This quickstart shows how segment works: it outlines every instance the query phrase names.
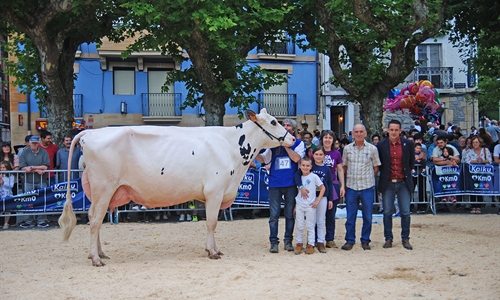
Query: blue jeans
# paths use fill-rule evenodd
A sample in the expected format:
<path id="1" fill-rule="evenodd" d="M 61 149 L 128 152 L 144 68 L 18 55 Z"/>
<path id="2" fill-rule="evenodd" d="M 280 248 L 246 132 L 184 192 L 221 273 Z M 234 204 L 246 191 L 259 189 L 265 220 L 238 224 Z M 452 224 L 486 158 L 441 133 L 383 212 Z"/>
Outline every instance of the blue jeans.
<path id="1" fill-rule="evenodd" d="M 399 183 L 389 183 L 387 189 L 382 195 L 384 210 L 383 222 L 384 224 L 384 232 L 385 240 L 393 241 L 392 227 L 392 223 L 393 219 L 392 214 L 395 213 L 395 207 L 394 202 L 396 194 L 401 216 L 401 237 L 403 241 L 409 239 L 410 229 L 410 212 L 411 194 L 406 185 L 404 181 Z"/>
<path id="2" fill-rule="evenodd" d="M 336 224 L 335 223 L 335 216 L 338 204 L 339 204 L 340 199 L 338 199 L 333 201 L 333 206 L 331 210 L 327 209 L 326 214 L 326 234 L 325 241 L 332 241 L 334 240 L 335 228 Z M 337 184 L 333 184 L 333 187 L 336 189 L 337 195 L 340 195 L 340 186 Z"/>
<path id="3" fill-rule="evenodd" d="M 288 187 L 274 188 L 269 188 L 269 204 L 270 214 L 269 223 L 270 235 L 269 237 L 270 243 L 279 243 L 278 232 L 278 222 L 281 209 L 281 201 L 284 196 L 284 204 L 285 226 L 284 242 L 292 242 L 293 238 L 293 232 L 295 224 L 295 220 L 293 215 L 293 211 L 295 204 L 295 199 L 298 191 L 296 186 L 292 186 Z"/>
<path id="4" fill-rule="evenodd" d="M 370 188 L 362 190 L 354 190 L 347 187 L 345 197 L 346 205 L 347 219 L 345 224 L 346 230 L 345 241 L 351 244 L 355 243 L 356 222 L 358 207 L 358 200 L 361 200 L 362 208 L 363 224 L 360 242 L 371 242 L 370 237 L 372 226 L 372 217 L 373 205 L 375 194 L 375 188 L 374 186 Z"/>

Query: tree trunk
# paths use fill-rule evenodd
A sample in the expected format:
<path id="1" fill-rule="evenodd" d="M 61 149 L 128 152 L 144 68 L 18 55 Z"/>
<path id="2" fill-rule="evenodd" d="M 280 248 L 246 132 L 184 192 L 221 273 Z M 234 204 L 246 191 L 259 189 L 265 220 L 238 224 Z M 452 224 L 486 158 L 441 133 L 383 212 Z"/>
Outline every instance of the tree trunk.
<path id="1" fill-rule="evenodd" d="M 357 99 L 361 106 L 362 118 L 363 125 L 366 127 L 367 133 L 367 140 L 371 141 L 371 136 L 376 133 L 382 136 L 383 130 L 383 112 L 382 108 L 384 104 L 384 98 L 385 94 L 375 91 L 366 98 Z"/>
<path id="2" fill-rule="evenodd" d="M 223 126 L 223 118 L 225 114 L 225 104 L 228 100 L 227 97 L 221 96 L 214 93 L 205 93 L 203 101 L 206 115 L 205 116 L 205 126 Z"/>
<path id="3" fill-rule="evenodd" d="M 69 37 L 60 43 L 52 43 L 47 41 L 46 43 L 37 43 L 38 48 L 42 65 L 42 80 L 50 92 L 46 103 L 42 103 L 47 109 L 49 117 L 48 122 L 48 129 L 53 135 L 54 141 L 59 147 L 63 146 L 64 136 L 71 133 L 74 116 L 73 98 L 74 80 L 74 70 L 73 66 L 74 62 L 74 58 L 79 42 L 73 41 Z M 57 44 L 62 48 L 56 47 Z"/>

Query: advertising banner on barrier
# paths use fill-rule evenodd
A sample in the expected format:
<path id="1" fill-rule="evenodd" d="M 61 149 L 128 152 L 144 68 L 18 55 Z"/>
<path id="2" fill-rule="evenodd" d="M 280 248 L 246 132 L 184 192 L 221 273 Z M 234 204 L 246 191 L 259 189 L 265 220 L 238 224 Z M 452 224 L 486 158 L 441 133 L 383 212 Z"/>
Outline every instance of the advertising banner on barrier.
<path id="1" fill-rule="evenodd" d="M 268 174 L 265 168 L 256 169 L 254 168 L 250 168 L 245 175 L 239 187 L 236 199 L 235 198 L 234 204 L 253 205 L 269 205 L 269 200 L 267 187 L 268 185 Z"/>
<path id="2" fill-rule="evenodd" d="M 500 183 L 499 172 L 499 167 L 494 165 L 474 164 L 465 165 L 464 172 L 464 180 L 465 178 L 464 191 L 465 193 L 469 193 L 475 195 L 488 195 L 499 194 L 500 192 L 499 181 Z"/>
<path id="3" fill-rule="evenodd" d="M 479 164 L 461 164 L 457 166 L 435 166 L 434 169 L 431 169 L 433 190 L 435 197 L 440 197 L 448 195 L 500 195 L 500 168 L 498 164 L 489 165 Z"/>
<path id="4" fill-rule="evenodd" d="M 432 175 L 432 180 L 434 192 L 434 196 L 438 197 L 442 196 L 451 195 L 457 195 L 463 191 L 462 164 L 455 166 L 435 166 Z"/>
<path id="5" fill-rule="evenodd" d="M 2 211 L 13 212 L 13 211 L 22 212 L 61 212 L 66 199 L 67 182 L 63 182 L 41 189 L 36 190 L 21 194 L 1 200 L 1 204 Z M 70 182 L 70 188 L 74 211 L 84 211 L 88 210 L 90 206 L 90 202 L 84 194 L 81 184 L 81 179 L 75 179 Z"/>

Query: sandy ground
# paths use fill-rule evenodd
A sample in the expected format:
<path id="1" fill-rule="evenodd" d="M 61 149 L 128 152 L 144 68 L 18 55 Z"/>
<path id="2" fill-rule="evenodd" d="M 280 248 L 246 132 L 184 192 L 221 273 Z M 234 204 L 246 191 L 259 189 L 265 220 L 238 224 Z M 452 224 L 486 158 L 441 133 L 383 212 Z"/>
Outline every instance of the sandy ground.
<path id="1" fill-rule="evenodd" d="M 225 254 L 221 260 L 209 260 L 204 252 L 206 232 L 205 222 L 180 223 L 171 221 L 160 223 L 121 223 L 117 225 L 104 224 L 101 231 L 101 239 L 105 253 L 111 257 L 102 268 L 92 267 L 88 258 L 89 226 L 83 224 L 76 227 L 68 243 L 61 243 L 61 229 L 11 229 L 0 232 L 0 299 L 243 299 L 414 299 L 500 299 L 500 216 L 493 214 L 472 215 L 463 214 L 413 215 L 411 241 L 415 250 L 409 251 L 401 247 L 399 219 L 395 219 L 395 248 L 383 249 L 383 224 L 373 224 L 371 251 L 363 251 L 358 242 L 352 251 L 330 248 L 326 254 L 298 255 L 283 251 L 283 243 L 278 254 L 268 253 L 268 218 L 245 220 L 239 218 L 232 222 L 220 221 L 216 231 L 217 244 Z M 343 244 L 345 219 L 337 221 L 336 241 L 339 246 Z M 280 239 L 283 235 L 284 221 L 280 218 Z M 358 239 L 362 224 L 358 218 Z"/>

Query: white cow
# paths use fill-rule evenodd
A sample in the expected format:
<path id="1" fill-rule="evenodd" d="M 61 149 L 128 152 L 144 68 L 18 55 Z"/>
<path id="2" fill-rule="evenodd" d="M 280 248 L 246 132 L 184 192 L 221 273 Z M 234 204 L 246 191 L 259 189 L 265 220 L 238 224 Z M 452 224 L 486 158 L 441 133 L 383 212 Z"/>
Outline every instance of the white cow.
<path id="1" fill-rule="evenodd" d="M 147 126 L 111 127 L 85 131 L 78 134 L 72 141 L 69 157 L 69 167 L 73 150 L 79 139 L 85 156 L 86 168 L 82 176 L 82 184 L 85 193 L 92 203 L 89 212 L 91 240 L 89 257 L 94 266 L 103 266 L 102 258 L 108 258 L 102 250 L 99 237 L 100 227 L 108 208 L 112 211 L 117 207 L 133 201 L 148 207 L 164 207 L 182 203 L 194 199 L 205 202 L 206 208 L 207 239 L 206 250 L 210 258 L 217 259 L 222 255 L 215 243 L 214 234 L 219 210 L 229 207 L 235 199 L 239 185 L 247 170 L 249 164 L 258 153 L 260 149 L 281 146 L 292 146 L 296 140 L 280 125 L 275 118 L 262 109 L 259 115 L 252 111 L 247 111 L 248 121 L 234 127 L 163 127 Z M 67 199 L 59 223 L 64 233 L 64 241 L 68 240 L 76 222 L 68 185 Z"/>

